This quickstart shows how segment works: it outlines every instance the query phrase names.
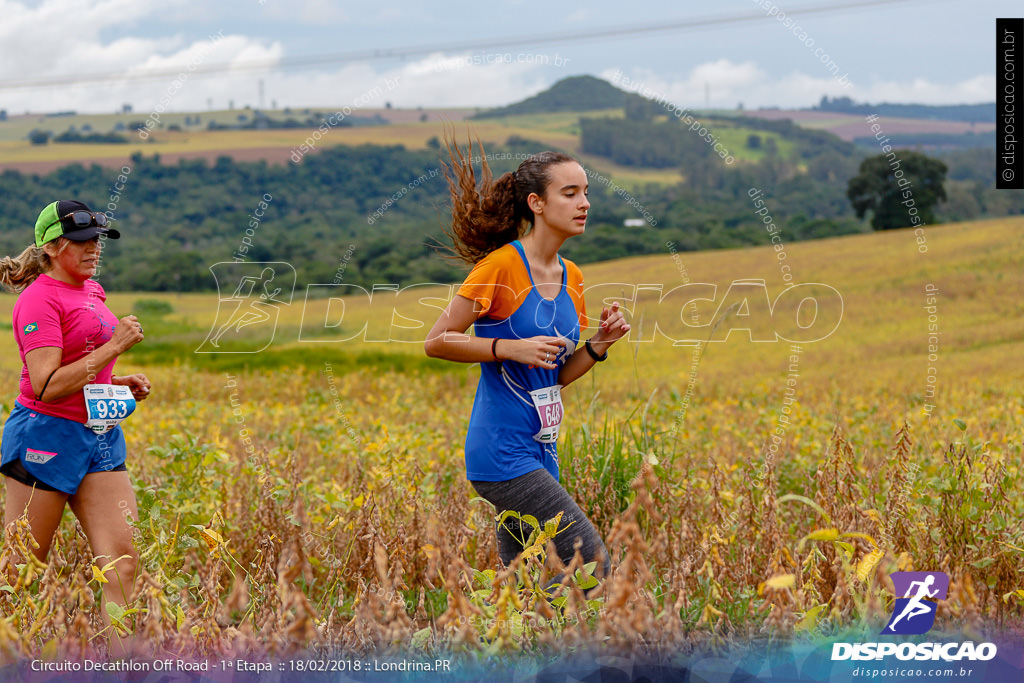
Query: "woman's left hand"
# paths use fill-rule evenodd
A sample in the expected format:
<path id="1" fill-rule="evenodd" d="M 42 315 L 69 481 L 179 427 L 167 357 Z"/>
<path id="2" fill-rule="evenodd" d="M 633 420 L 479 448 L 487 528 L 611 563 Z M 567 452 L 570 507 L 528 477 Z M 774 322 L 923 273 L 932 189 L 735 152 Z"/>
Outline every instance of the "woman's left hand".
<path id="1" fill-rule="evenodd" d="M 137 401 L 145 400 L 149 395 L 151 387 L 149 380 L 144 374 L 140 373 L 130 375 L 118 376 L 112 379 L 113 384 L 125 385 L 129 387 L 134 397 Z"/>
<path id="2" fill-rule="evenodd" d="M 610 345 L 620 339 L 628 333 L 630 329 L 630 325 L 626 323 L 625 317 L 619 306 L 619 302 L 615 301 L 612 305 L 610 309 L 606 307 L 602 309 L 601 322 L 598 330 L 592 339 L 592 343 Z"/>

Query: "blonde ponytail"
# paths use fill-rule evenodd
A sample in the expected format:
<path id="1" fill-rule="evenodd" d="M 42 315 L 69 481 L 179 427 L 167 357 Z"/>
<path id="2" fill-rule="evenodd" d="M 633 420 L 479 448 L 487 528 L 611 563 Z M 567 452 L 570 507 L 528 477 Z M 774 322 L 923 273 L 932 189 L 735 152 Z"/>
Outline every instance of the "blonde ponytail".
<path id="1" fill-rule="evenodd" d="M 37 278 L 41 274 L 49 270 L 51 265 L 50 257 L 43 249 L 30 245 L 16 257 L 7 256 L 0 258 L 0 284 L 7 290 L 14 293 L 20 292 Z"/>

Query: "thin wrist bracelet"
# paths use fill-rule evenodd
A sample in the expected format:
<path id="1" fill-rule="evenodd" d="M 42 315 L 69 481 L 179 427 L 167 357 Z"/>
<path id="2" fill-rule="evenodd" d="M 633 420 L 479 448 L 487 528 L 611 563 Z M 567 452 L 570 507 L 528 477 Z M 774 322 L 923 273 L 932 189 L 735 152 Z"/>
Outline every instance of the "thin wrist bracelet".
<path id="1" fill-rule="evenodd" d="M 593 348 L 590 340 L 588 339 L 585 343 L 585 348 L 588 353 L 592 359 L 596 362 L 602 362 L 608 359 L 608 355 L 607 349 L 602 355 L 598 355 Z"/>
<path id="2" fill-rule="evenodd" d="M 496 344 L 499 339 L 500 338 L 493 338 L 491 348 L 492 357 L 493 357 L 495 361 L 498 361 L 499 359 L 496 354 Z"/>

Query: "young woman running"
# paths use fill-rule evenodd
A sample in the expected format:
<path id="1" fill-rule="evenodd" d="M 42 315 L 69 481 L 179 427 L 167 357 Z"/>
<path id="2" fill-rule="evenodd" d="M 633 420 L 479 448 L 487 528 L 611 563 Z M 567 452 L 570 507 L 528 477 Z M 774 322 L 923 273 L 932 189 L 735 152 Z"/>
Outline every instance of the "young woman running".
<path id="1" fill-rule="evenodd" d="M 598 561 L 606 575 L 610 570 L 609 556 L 598 531 L 558 481 L 557 437 L 562 417 L 561 389 L 607 358 L 607 349 L 630 330 L 617 302 L 602 310 L 599 329 L 585 344 L 580 344 L 581 330 L 587 327 L 583 295 L 583 277 L 578 267 L 557 254 L 566 239 L 584 233 L 589 207 L 587 174 L 574 158 L 554 151 L 535 154 L 494 182 L 481 147 L 483 182 L 478 190 L 472 163 L 454 143 L 449 144 L 451 167 L 445 169 L 453 204 L 451 235 L 457 255 L 475 266 L 430 332 L 424 347 L 428 356 L 481 365 L 481 372 L 465 445 L 467 477 L 476 491 L 499 510 L 532 515 L 541 523 L 563 513 L 556 545 L 562 562 L 571 562 L 578 541 L 585 562 Z M 530 532 L 510 519 L 496 528 L 500 558 L 506 565 L 514 560 Z M 474 324 L 475 337 L 465 334 Z"/>
<path id="2" fill-rule="evenodd" d="M 125 468 L 126 450 L 121 426 L 109 427 L 149 395 L 150 383 L 144 374 L 113 376 L 115 359 L 143 339 L 143 328 L 133 315 L 118 320 L 106 306 L 104 289 L 94 279 L 101 251 L 100 235 L 117 240 L 119 232 L 107 227 L 107 217 L 76 201 L 56 201 L 44 208 L 35 225 L 35 243 L 17 257 L 0 259 L 0 283 L 10 291 L 20 292 L 13 311 L 13 329 L 23 364 L 19 396 L 3 428 L 0 468 L 6 479 L 4 528 L 26 512 L 38 547 L 33 553 L 44 562 L 67 503 L 78 518 L 101 565 L 117 559 L 103 587 L 106 598 L 125 605 L 132 592 L 137 558 L 127 517 L 137 518 L 136 497 Z M 96 420 L 106 423 L 87 428 L 86 390 L 98 392 L 92 401 Z"/>

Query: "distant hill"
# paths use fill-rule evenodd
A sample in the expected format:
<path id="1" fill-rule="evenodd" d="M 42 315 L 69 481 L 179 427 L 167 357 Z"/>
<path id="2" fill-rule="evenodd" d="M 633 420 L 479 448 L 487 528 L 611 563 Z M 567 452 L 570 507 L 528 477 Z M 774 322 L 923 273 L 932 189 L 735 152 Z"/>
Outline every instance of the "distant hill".
<path id="1" fill-rule="evenodd" d="M 955 121 L 974 123 L 991 123 L 996 120 L 996 102 L 970 105 L 936 105 L 879 103 L 880 104 L 856 103 L 849 96 L 830 99 L 824 95 L 819 104 L 812 110 L 854 114 L 874 114 L 887 117 Z"/>
<path id="2" fill-rule="evenodd" d="M 547 90 L 525 100 L 500 108 L 487 110 L 478 114 L 472 118 L 491 118 L 515 115 L 572 111 L 577 112 L 622 108 L 632 98 L 636 96 L 619 89 L 606 81 L 589 75 L 584 75 L 566 78 L 557 82 Z"/>

